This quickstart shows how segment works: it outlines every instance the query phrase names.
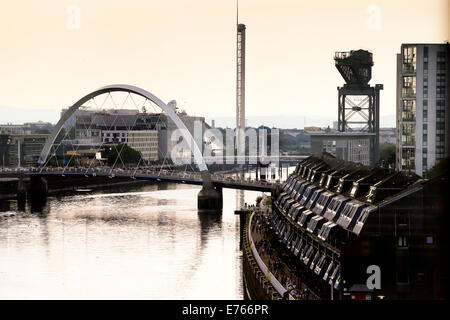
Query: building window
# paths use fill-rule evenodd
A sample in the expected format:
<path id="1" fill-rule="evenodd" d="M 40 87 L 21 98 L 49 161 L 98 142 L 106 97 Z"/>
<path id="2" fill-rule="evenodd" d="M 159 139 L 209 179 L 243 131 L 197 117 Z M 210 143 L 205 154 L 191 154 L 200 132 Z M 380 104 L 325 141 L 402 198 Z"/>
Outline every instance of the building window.
<path id="1" fill-rule="evenodd" d="M 409 279 L 408 274 L 406 271 L 398 271 L 396 274 L 397 283 L 400 284 L 407 284 L 409 283 Z"/>
<path id="2" fill-rule="evenodd" d="M 414 76 L 404 76 L 403 79 L 403 96 L 407 98 L 415 98 L 416 94 L 416 77 Z"/>
<path id="3" fill-rule="evenodd" d="M 437 52 L 437 59 L 436 57 L 437 64 L 437 68 L 438 70 L 442 70 L 445 69 L 445 52 Z"/>
<path id="4" fill-rule="evenodd" d="M 445 123 L 443 122 L 437 122 L 436 125 L 436 134 L 439 135 L 445 135 Z"/>
<path id="5" fill-rule="evenodd" d="M 398 236 L 397 241 L 397 246 L 401 248 L 405 248 L 408 247 L 408 243 L 407 238 L 406 236 Z"/>
<path id="6" fill-rule="evenodd" d="M 423 85 L 423 96 L 424 98 L 428 98 L 428 78 L 424 78 Z"/>
<path id="7" fill-rule="evenodd" d="M 402 170 L 414 170 L 415 168 L 415 149 L 413 148 L 402 148 L 401 155 L 401 162 Z"/>
<path id="8" fill-rule="evenodd" d="M 410 124 L 406 123 L 402 125 L 402 133 L 401 131 L 402 137 L 401 135 L 402 141 L 402 145 L 405 146 L 415 146 L 415 124 Z"/>
<path id="9" fill-rule="evenodd" d="M 408 73 L 415 73 L 416 71 L 416 46 L 404 46 L 403 48 L 403 52 L 402 57 L 403 62 L 402 64 L 403 72 Z"/>
<path id="10" fill-rule="evenodd" d="M 445 110 L 437 110 L 436 113 L 436 122 L 445 122 Z"/>
<path id="11" fill-rule="evenodd" d="M 415 121 L 416 109 L 416 101 L 414 100 L 403 100 L 402 116 L 402 120 L 405 121 Z"/>
<path id="12" fill-rule="evenodd" d="M 438 87 L 442 89 L 445 89 L 446 80 L 445 78 L 445 74 L 437 74 L 436 79 L 436 87 Z"/>
<path id="13" fill-rule="evenodd" d="M 430 245 L 434 245 L 434 239 L 433 235 L 426 235 L 425 238 L 425 245 L 432 246 Z"/>
<path id="14" fill-rule="evenodd" d="M 418 272 L 416 275 L 416 280 L 419 282 L 424 281 L 425 275 L 423 272 Z"/>
<path id="15" fill-rule="evenodd" d="M 402 225 L 407 225 L 407 216 L 405 212 L 397 212 L 396 218 L 397 220 L 397 225 L 401 226 Z"/>

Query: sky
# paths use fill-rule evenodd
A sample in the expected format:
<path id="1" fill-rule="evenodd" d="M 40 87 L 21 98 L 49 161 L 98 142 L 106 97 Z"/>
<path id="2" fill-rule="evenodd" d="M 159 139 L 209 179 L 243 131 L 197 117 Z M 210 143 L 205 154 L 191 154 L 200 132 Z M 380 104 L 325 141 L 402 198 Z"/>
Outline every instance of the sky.
<path id="1" fill-rule="evenodd" d="M 121 83 L 142 87 L 166 102 L 174 100 L 191 115 L 203 116 L 209 121 L 214 118 L 218 126 L 234 126 L 236 71 L 236 0 L 121 0 L 63 0 L 21 1 L 1 0 L 0 21 L 0 124 L 9 122 L 18 123 L 41 120 L 55 123 L 59 118 L 61 108 L 71 105 L 84 95 L 106 85 Z M 290 128 L 316 125 L 323 126 L 337 120 L 337 87 L 345 84 L 334 65 L 334 52 L 361 49 L 371 50 L 374 58 L 371 84 L 380 83 L 384 84 L 380 102 L 382 127 L 395 127 L 395 106 L 396 56 L 402 43 L 440 43 L 450 40 L 450 0 L 351 0 L 329 1 L 281 0 L 240 0 L 239 5 L 239 22 L 247 25 L 246 76 L 246 112 L 247 124 L 253 126 L 264 125 Z"/>

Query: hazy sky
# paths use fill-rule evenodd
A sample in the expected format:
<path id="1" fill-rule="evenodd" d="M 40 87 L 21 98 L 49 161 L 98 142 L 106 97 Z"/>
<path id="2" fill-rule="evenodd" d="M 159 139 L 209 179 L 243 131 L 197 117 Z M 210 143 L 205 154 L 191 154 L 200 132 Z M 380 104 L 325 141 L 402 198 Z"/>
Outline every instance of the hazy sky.
<path id="1" fill-rule="evenodd" d="M 174 99 L 190 114 L 220 119 L 233 119 L 235 112 L 236 0 L 166 0 L 162 1 L 64 0 L 21 1 L 1 0 L 0 15 L 0 123 L 44 120 L 56 123 L 61 108 L 72 104 L 81 97 L 99 87 L 110 84 L 123 83 L 139 86 L 153 93 L 166 102 Z M 259 125 L 251 120 L 258 116 L 269 119 L 263 124 L 303 128 L 306 116 L 306 125 L 313 125 L 321 119 L 337 120 L 337 87 L 344 83 L 334 65 L 333 52 L 363 48 L 374 52 L 373 84 L 384 83 L 384 89 L 381 94 L 381 119 L 389 119 L 382 126 L 394 125 L 396 55 L 402 42 L 443 42 L 450 39 L 449 20 L 450 0 L 351 0 L 329 1 L 277 0 L 240 0 L 240 22 L 247 24 L 246 113 L 249 125 Z M 81 19 L 76 20 L 78 7 Z"/>

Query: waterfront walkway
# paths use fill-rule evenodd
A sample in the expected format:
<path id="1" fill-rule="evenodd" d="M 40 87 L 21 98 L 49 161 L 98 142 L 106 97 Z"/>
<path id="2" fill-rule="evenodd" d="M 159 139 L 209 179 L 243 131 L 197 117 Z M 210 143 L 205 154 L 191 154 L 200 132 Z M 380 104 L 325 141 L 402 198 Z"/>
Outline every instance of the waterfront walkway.
<path id="1" fill-rule="evenodd" d="M 269 228 L 270 211 L 264 209 L 264 206 L 259 206 L 254 216 L 254 221 L 251 226 L 251 234 L 257 250 L 262 260 L 277 279 L 287 290 L 291 290 L 290 293 L 296 300 L 316 300 L 318 299 L 299 279 L 289 268 L 275 248 L 275 241 L 278 241 L 274 232 L 274 231 Z"/>

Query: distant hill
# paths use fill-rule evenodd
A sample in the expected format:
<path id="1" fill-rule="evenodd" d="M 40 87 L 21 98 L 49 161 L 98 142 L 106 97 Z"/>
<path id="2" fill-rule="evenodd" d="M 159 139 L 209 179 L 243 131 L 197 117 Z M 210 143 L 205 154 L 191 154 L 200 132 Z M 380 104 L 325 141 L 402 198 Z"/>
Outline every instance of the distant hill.
<path id="1" fill-rule="evenodd" d="M 332 127 L 334 121 L 337 121 L 337 110 L 335 114 L 320 116 L 283 115 L 263 116 L 259 116 L 247 115 L 247 126 L 254 127 L 259 127 L 261 124 L 269 127 L 273 127 L 289 129 L 295 129 L 293 128 L 302 129 L 305 125 L 307 126 Z M 210 117 L 206 116 L 205 119 L 210 125 L 211 120 L 215 120 L 215 127 L 226 127 L 235 128 L 235 117 Z M 395 115 L 386 115 L 380 117 L 380 127 L 396 127 Z"/>
<path id="2" fill-rule="evenodd" d="M 271 127 L 290 129 L 303 129 L 304 126 L 332 127 L 334 121 L 337 121 L 337 110 L 336 114 L 322 115 L 295 115 L 281 114 L 269 116 L 247 115 L 247 126 L 256 127 L 263 125 Z M 26 122 L 35 122 L 40 120 L 46 122 L 50 122 L 54 124 L 59 120 L 61 109 L 43 109 L 0 106 L 0 123 L 11 123 L 20 124 Z M 234 128 L 236 122 L 234 116 L 224 117 L 211 117 L 206 114 L 205 119 L 209 125 L 214 118 L 216 127 L 227 127 Z M 395 115 L 386 115 L 381 117 L 381 122 L 380 127 L 396 127 Z"/>
<path id="3" fill-rule="evenodd" d="M 59 120 L 60 116 L 60 110 L 56 109 L 46 109 L 24 108 L 14 107 L 0 106 L 0 124 L 11 123 L 18 124 L 22 124 L 28 122 L 35 122 L 39 121 L 50 122 L 54 124 Z"/>

